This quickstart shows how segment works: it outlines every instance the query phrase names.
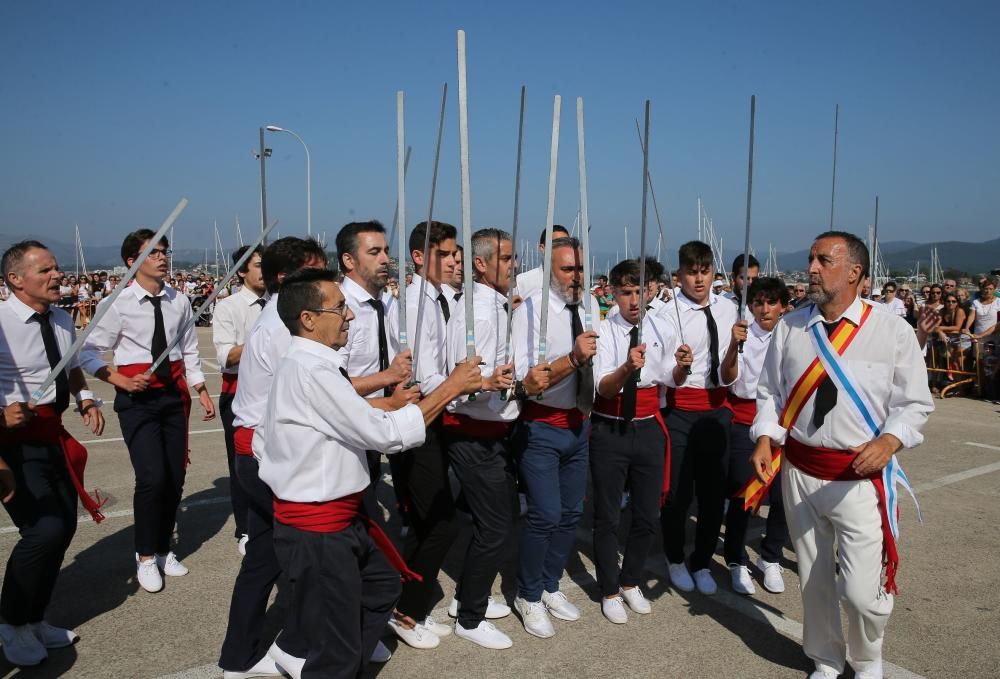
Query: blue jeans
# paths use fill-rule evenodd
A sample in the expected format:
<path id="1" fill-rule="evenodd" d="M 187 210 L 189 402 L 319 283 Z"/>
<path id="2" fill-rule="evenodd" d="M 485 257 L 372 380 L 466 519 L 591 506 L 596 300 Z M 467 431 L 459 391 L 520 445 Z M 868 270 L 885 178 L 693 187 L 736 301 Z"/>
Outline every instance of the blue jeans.
<path id="1" fill-rule="evenodd" d="M 543 590 L 550 592 L 559 591 L 559 581 L 575 541 L 575 530 L 582 513 L 587 479 L 590 420 L 575 429 L 562 429 L 544 423 L 528 421 L 522 423 L 515 440 L 523 489 L 527 497 L 527 511 L 521 538 L 518 579 L 518 595 L 529 601 L 539 601 Z"/>

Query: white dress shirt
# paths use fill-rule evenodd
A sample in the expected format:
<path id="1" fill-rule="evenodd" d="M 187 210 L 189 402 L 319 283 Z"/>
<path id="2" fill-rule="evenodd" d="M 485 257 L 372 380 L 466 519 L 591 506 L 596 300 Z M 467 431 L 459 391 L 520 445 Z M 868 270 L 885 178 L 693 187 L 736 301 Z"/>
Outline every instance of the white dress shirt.
<path id="1" fill-rule="evenodd" d="M 239 370 L 240 379 L 232 406 L 234 417 L 234 425 L 257 429 L 264 417 L 268 394 L 279 363 L 288 346 L 291 335 L 277 313 L 278 294 L 273 294 L 250 332 L 241 355 Z"/>
<path id="2" fill-rule="evenodd" d="M 874 420 L 881 425 L 881 432 L 894 435 L 908 449 L 923 442 L 921 430 L 934 408 L 929 388 L 926 367 L 913 330 L 903 319 L 892 314 L 873 311 L 841 358 L 871 402 Z M 783 445 L 788 431 L 778 423 L 791 389 L 817 356 L 809 336 L 812 326 L 825 320 L 816 305 L 809 304 L 786 315 L 775 328 L 757 390 L 757 414 L 751 429 L 752 441 L 767 434 L 775 445 Z M 791 429 L 794 438 L 805 445 L 844 450 L 871 440 L 870 432 L 857 421 L 845 394 L 839 393 L 835 407 L 825 416 L 823 425 L 817 430 L 813 424 L 815 394 L 806 402 Z M 857 298 L 842 316 L 856 324 L 860 322 L 864 302 Z"/>
<path id="3" fill-rule="evenodd" d="M 213 342 L 221 372 L 225 374 L 237 374 L 240 366 L 225 367 L 230 352 L 234 347 L 245 344 L 247 336 L 261 313 L 262 308 L 258 301 L 260 297 L 244 285 L 237 293 L 217 301 L 212 318 L 212 326 Z"/>
<path id="4" fill-rule="evenodd" d="M 151 362 L 157 358 L 150 353 L 154 329 L 154 307 L 147 297 L 154 295 L 142 287 L 137 281 L 133 281 L 117 298 L 88 337 L 80 352 L 80 364 L 86 372 L 92 375 L 107 365 L 102 354 L 113 349 L 113 364 L 117 366 Z M 204 383 L 190 301 L 171 287 L 165 285 L 158 294 L 168 344 L 179 333 L 183 333 L 182 337 L 169 352 L 169 361 L 184 360 L 187 384 L 193 386 Z M 103 307 L 109 302 L 105 299 L 98 307 Z"/>
<path id="5" fill-rule="evenodd" d="M 670 323 L 649 313 L 643 320 L 641 342 L 646 344 L 645 364 L 640 373 L 640 379 L 637 385 L 639 389 L 656 386 L 660 387 L 660 407 L 666 406 L 664 386 L 668 384 L 668 376 L 676 365 L 675 351 L 679 343 Z M 605 377 L 618 369 L 626 361 L 629 351 L 631 330 L 634 326 L 619 315 L 602 321 L 599 327 L 598 350 L 595 359 L 596 382 L 598 386 Z"/>
<path id="6" fill-rule="evenodd" d="M 345 366 L 350 376 L 359 377 L 374 375 L 380 372 L 379 357 L 379 325 L 377 312 L 368 300 L 377 299 L 383 306 L 388 359 L 390 365 L 399 350 L 398 325 L 398 304 L 391 295 L 374 298 L 360 285 L 349 277 L 345 277 L 340 285 L 347 304 L 355 316 L 349 326 L 347 343 L 339 351 L 345 358 Z M 365 397 L 370 398 L 384 397 L 384 393 L 380 388 Z"/>
<path id="7" fill-rule="evenodd" d="M 998 317 L 998 310 L 1000 310 L 1000 298 L 994 297 L 989 304 L 984 304 L 979 298 L 973 301 L 972 306 L 975 311 L 976 315 L 972 329 L 974 334 L 981 334 L 997 323 Z"/>
<path id="8" fill-rule="evenodd" d="M 370 482 L 366 450 L 376 450 L 390 455 L 424 443 L 426 430 L 421 410 L 413 403 L 391 413 L 373 408 L 354 390 L 349 380 L 340 371 L 344 366 L 344 357 L 331 348 L 309 339 L 293 336 L 267 395 L 266 414 L 253 440 L 254 455 L 260 460 L 259 476 L 279 499 L 295 502 L 321 502 L 335 500 L 363 490 Z"/>
<path id="9" fill-rule="evenodd" d="M 744 344 L 743 353 L 737 354 L 737 378 L 729 387 L 730 392 L 739 398 L 748 399 L 756 399 L 759 379 L 773 332 L 764 331 L 754 320 L 749 327 L 747 340 Z"/>
<path id="10" fill-rule="evenodd" d="M 682 388 L 694 388 L 707 389 L 717 387 L 708 380 L 711 369 L 710 342 L 706 314 L 700 310 L 704 307 L 697 304 L 686 296 L 682 290 L 677 295 L 677 307 L 672 303 L 666 306 L 665 316 L 671 323 L 679 341 L 688 345 L 693 353 L 692 374 L 687 376 Z M 705 306 L 710 306 L 712 315 L 717 327 L 719 344 L 718 356 L 720 363 L 718 386 L 726 386 L 721 375 L 721 363 L 728 349 L 731 339 L 731 330 L 737 319 L 738 310 L 735 303 L 719 295 L 709 292 L 709 301 Z M 668 379 L 668 386 L 677 387 L 672 374 Z M 676 316 L 679 310 L 681 319 Z"/>
<path id="11" fill-rule="evenodd" d="M 416 328 L 420 295 L 421 276 L 414 274 L 411 283 L 407 288 L 406 294 L 407 314 L 407 335 L 416 360 L 416 377 L 422 394 L 427 394 L 434 390 L 447 378 L 448 372 L 448 329 L 437 297 L 441 291 L 429 281 L 426 283 L 424 313 L 421 320 L 420 337 L 417 336 Z M 453 305 L 449 303 L 450 312 L 454 312 Z"/>
<path id="12" fill-rule="evenodd" d="M 32 394 L 48 377 L 51 371 L 42 339 L 40 322 L 32 319 L 36 312 L 12 293 L 7 301 L 0 305 L 0 331 L 4 340 L 0 343 L 0 391 L 4 406 L 17 402 L 28 402 Z M 75 339 L 75 328 L 71 317 L 67 312 L 52 305 L 50 309 L 50 322 L 61 356 L 65 355 Z M 53 381 L 39 400 L 38 404 L 53 404 L 56 398 L 56 386 Z M 67 373 L 79 365 L 79 357 L 75 354 L 65 369 Z"/>
<path id="13" fill-rule="evenodd" d="M 541 291 L 543 284 L 543 271 L 542 267 L 535 267 L 535 268 L 525 271 L 517 275 L 515 288 L 517 294 L 525 299 L 536 291 Z"/>
<path id="14" fill-rule="evenodd" d="M 523 380 L 530 368 L 538 364 L 542 290 L 538 289 L 526 298 L 515 312 L 512 321 L 512 344 L 514 348 L 515 375 L 518 380 Z M 550 288 L 548 322 L 546 337 L 546 360 L 550 363 L 570 353 L 573 347 L 571 312 L 555 290 Z M 544 392 L 544 398 L 541 404 L 552 408 L 567 409 L 575 408 L 577 403 L 576 392 L 579 371 L 573 371 L 570 375 Z M 585 324 L 582 304 L 591 303 L 591 314 L 592 322 L 600 321 L 599 308 L 596 300 L 592 295 L 586 294 L 577 310 L 585 333 L 588 329 Z M 594 368 L 583 366 L 581 370 Z"/>
<path id="15" fill-rule="evenodd" d="M 736 306 L 738 312 L 739 304 L 739 298 L 733 291 L 729 291 L 722 294 L 721 296 L 731 301 Z M 750 305 L 748 303 L 743 310 L 743 320 L 745 320 L 749 323 L 753 321 L 753 315 L 750 309 Z"/>
<path id="16" fill-rule="evenodd" d="M 478 282 L 473 285 L 473 296 L 475 321 L 474 326 L 476 353 L 482 360 L 481 372 L 484 377 L 490 377 L 504 361 L 507 322 L 505 306 L 507 298 L 492 288 Z M 515 399 L 501 400 L 501 392 L 478 393 L 474 402 L 464 395 L 450 404 L 447 410 L 479 420 L 509 422 L 516 420 L 519 414 L 519 402 Z M 449 326 L 449 367 L 467 359 L 466 334 L 466 320 L 464 299 L 453 310 Z"/>

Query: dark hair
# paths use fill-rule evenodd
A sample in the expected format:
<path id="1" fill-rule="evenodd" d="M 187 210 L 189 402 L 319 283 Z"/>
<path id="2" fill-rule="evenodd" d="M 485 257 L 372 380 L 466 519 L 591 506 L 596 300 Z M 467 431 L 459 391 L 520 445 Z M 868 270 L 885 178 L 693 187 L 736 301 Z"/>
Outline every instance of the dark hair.
<path id="1" fill-rule="evenodd" d="M 129 266 L 128 260 L 138 258 L 144 244 L 155 236 L 155 232 L 147 228 L 143 228 L 132 232 L 127 235 L 123 241 L 120 253 L 122 259 L 126 266 Z M 168 239 L 164 235 L 159 242 L 165 247 L 169 247 Z"/>
<path id="2" fill-rule="evenodd" d="M 281 286 L 277 304 L 277 312 L 281 320 L 293 336 L 300 333 L 299 317 L 302 311 L 318 308 L 322 306 L 322 299 L 321 282 L 336 282 L 336 272 L 326 269 L 302 268 L 286 276 Z"/>
<path id="3" fill-rule="evenodd" d="M 292 236 L 288 236 L 277 240 L 267 247 L 262 254 L 261 266 L 263 279 L 268 292 L 273 294 L 281 288 L 278 278 L 283 273 L 286 277 L 301 268 L 309 260 L 315 258 L 321 259 L 325 265 L 327 261 L 326 254 L 321 245 L 313 239 L 304 239 Z"/>
<path id="4" fill-rule="evenodd" d="M 553 224 L 553 240 L 556 240 L 555 232 L 560 231 L 567 234 L 569 236 L 569 232 L 563 225 Z M 545 242 L 546 234 L 546 229 L 543 229 L 540 236 L 539 243 L 540 246 L 544 246 Z"/>
<path id="5" fill-rule="evenodd" d="M 842 239 L 847 243 L 849 261 L 854 264 L 858 264 L 862 267 L 861 278 L 869 277 L 869 251 L 866 244 L 857 236 L 851 233 L 842 231 L 831 230 L 819 234 L 814 240 L 814 242 L 826 238 L 838 238 Z"/>
<path id="6" fill-rule="evenodd" d="M 742 271 L 744 255 L 740 253 L 733 261 L 731 271 L 734 275 L 734 276 Z M 748 269 L 756 267 L 759 268 L 759 262 L 753 254 L 748 254 L 747 257 L 748 265 Z"/>
<path id="7" fill-rule="evenodd" d="M 996 278 L 990 275 L 985 275 L 979 282 L 979 287 L 980 289 L 987 285 L 991 285 L 995 288 L 997 285 Z"/>
<path id="8" fill-rule="evenodd" d="M 695 240 L 687 242 L 680 247 L 678 253 L 679 267 L 696 267 L 713 266 L 714 262 L 712 250 L 710 246 L 703 242 Z"/>
<path id="9" fill-rule="evenodd" d="M 640 262 L 637 258 L 620 261 L 610 272 L 610 283 L 613 287 L 632 286 L 640 286 Z M 662 277 L 664 269 L 661 264 L 652 258 L 646 257 L 645 283 L 647 284 L 652 281 L 657 281 Z"/>
<path id="10" fill-rule="evenodd" d="M 5 282 L 9 274 L 20 266 L 26 253 L 32 249 L 41 249 L 48 250 L 47 246 L 36 240 L 24 240 L 12 245 L 4 252 L 0 261 L 0 269 Z"/>
<path id="11" fill-rule="evenodd" d="M 251 246 L 249 245 L 242 245 L 232 253 L 232 263 L 235 265 Z M 238 273 L 246 274 L 248 271 L 250 262 L 253 257 L 252 253 L 238 270 Z M 257 254 L 261 254 L 261 248 L 259 247 L 253 251 Z"/>
<path id="12" fill-rule="evenodd" d="M 449 239 L 453 239 L 457 237 L 457 231 L 454 226 L 443 222 L 433 221 L 431 223 L 429 241 L 430 245 L 438 245 L 442 242 Z M 425 236 L 427 231 L 427 222 L 420 222 L 414 228 L 409 238 L 409 246 L 410 252 L 417 251 L 423 252 Z"/>
<path id="13" fill-rule="evenodd" d="M 343 270 L 343 255 L 350 254 L 355 257 L 357 256 L 358 240 L 358 235 L 362 233 L 378 233 L 385 234 L 385 227 L 378 221 L 373 220 L 364 222 L 352 222 L 347 224 L 341 228 L 336 237 L 335 244 L 339 265 Z"/>
<path id="14" fill-rule="evenodd" d="M 784 306 L 788 305 L 790 301 L 790 291 L 784 282 L 778 278 L 768 277 L 758 277 L 750 286 L 747 299 L 752 303 L 760 300 L 772 303 L 779 302 Z"/>
<path id="15" fill-rule="evenodd" d="M 897 286 L 894 281 L 887 281 L 882 287 L 883 293 L 887 291 L 897 291 Z"/>

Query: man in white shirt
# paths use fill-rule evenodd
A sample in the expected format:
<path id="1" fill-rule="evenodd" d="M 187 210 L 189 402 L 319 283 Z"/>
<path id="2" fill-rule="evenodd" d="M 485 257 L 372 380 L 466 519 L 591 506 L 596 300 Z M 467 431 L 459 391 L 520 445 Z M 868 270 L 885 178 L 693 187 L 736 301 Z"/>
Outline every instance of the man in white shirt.
<path id="1" fill-rule="evenodd" d="M 543 283 L 543 267 L 541 266 L 519 273 L 516 278 L 516 290 L 518 295 L 522 298 L 526 298 L 535 291 L 541 290 Z M 556 224 L 553 227 L 552 239 L 556 239 L 569 237 L 569 231 L 563 226 Z M 540 236 L 538 249 L 544 258 L 546 231 L 543 229 Z"/>
<path id="2" fill-rule="evenodd" d="M 231 503 L 235 522 L 235 536 L 240 554 L 245 555 L 245 547 L 249 538 L 246 528 L 248 503 L 247 496 L 237 477 L 232 403 L 237 390 L 240 358 L 246 338 L 264 307 L 266 292 L 261 271 L 261 255 L 259 250 L 253 253 L 236 275 L 242 283 L 238 293 L 217 301 L 212 318 L 212 339 L 216 354 L 216 358 L 222 373 L 222 386 L 219 398 L 219 410 L 223 425 L 229 471 Z M 234 265 L 245 254 L 249 246 L 244 245 L 232 253 Z"/>
<path id="3" fill-rule="evenodd" d="M 754 447 L 749 434 L 756 411 L 757 385 L 774 328 L 790 302 L 790 293 L 781 279 L 764 277 L 756 279 L 749 289 L 749 302 L 754 319 L 748 329 L 743 322 L 735 324 L 730 349 L 722 363 L 722 374 L 725 382 L 730 383 L 728 401 L 733 414 L 730 440 L 728 474 L 728 494 L 730 499 L 726 516 L 724 550 L 725 560 L 730 571 L 732 588 L 739 594 L 750 595 L 756 592 L 747 564 L 746 535 L 752 511 L 744 509 L 744 500 L 736 495 L 754 477 L 750 462 Z M 788 539 L 788 530 L 781 495 L 780 483 L 774 483 L 768 493 L 769 505 L 765 535 L 762 541 L 758 566 L 763 574 L 764 588 L 773 593 L 785 591 L 780 562 L 783 548 Z M 742 354 L 735 350 L 741 340 L 744 344 Z"/>
<path id="4" fill-rule="evenodd" d="M 971 303 L 975 316 L 972 327 L 973 334 L 975 338 L 981 339 L 997 332 L 998 312 L 1000 308 L 1000 298 L 995 297 L 996 285 L 996 279 L 990 275 L 980 280 L 979 297 Z"/>
<path id="5" fill-rule="evenodd" d="M 206 421 L 215 418 L 215 407 L 204 383 L 190 301 L 164 284 L 168 272 L 169 244 L 164 237 L 143 261 L 130 287 L 115 299 L 81 349 L 79 362 L 85 371 L 117 388 L 114 405 L 137 480 L 133 499 L 137 580 L 144 590 L 155 593 L 163 588 L 162 574 L 180 577 L 189 573 L 170 548 L 178 507 L 181 499 L 188 458 L 188 424 L 191 400 L 189 384 L 197 393 Z M 125 265 L 130 267 L 155 233 L 145 228 L 126 235 L 120 252 Z M 167 347 L 170 339 L 180 335 L 167 358 L 153 374 L 146 374 L 152 363 Z M 113 350 L 112 364 L 105 363 L 103 353 Z"/>
<path id="6" fill-rule="evenodd" d="M 286 236 L 271 243 L 261 254 L 261 276 L 270 298 L 247 337 L 240 355 L 239 369 L 240 377 L 233 403 L 237 479 L 248 498 L 246 555 L 243 559 L 233 588 L 226 634 L 221 650 L 219 663 L 226 679 L 247 676 L 279 676 L 282 669 L 294 673 L 301 667 L 308 650 L 291 614 L 286 619 L 281 633 L 269 649 L 263 647 L 264 618 L 271 592 L 281 572 L 273 544 L 273 492 L 259 477 L 257 444 L 259 437 L 256 430 L 264 419 L 268 394 L 280 362 L 290 341 L 290 333 L 278 315 L 276 304 L 284 278 L 301 269 L 325 269 L 327 262 L 323 248 L 314 240 Z"/>
<path id="7" fill-rule="evenodd" d="M 690 355 L 674 356 L 679 344 L 669 321 L 658 318 L 651 312 L 645 314 L 639 327 L 641 305 L 649 303 L 659 291 L 655 280 L 640 295 L 638 260 L 624 260 L 610 271 L 611 289 L 621 313 L 601 323 L 596 358 L 597 399 L 594 406 L 590 444 L 590 467 L 593 486 L 594 519 L 593 536 L 597 578 L 602 596 L 602 613 L 613 623 L 622 624 L 628 621 L 625 602 L 634 613 L 649 614 L 651 608 L 640 587 L 644 582 L 645 561 L 656 535 L 661 498 L 666 491 L 664 469 L 668 440 L 660 409 L 668 375 L 676 365 L 690 362 Z M 619 563 L 618 536 L 622 494 L 627 488 L 630 494 L 631 524 L 621 567 Z"/>
<path id="8" fill-rule="evenodd" d="M 97 502 L 82 489 L 86 450 L 66 432 L 61 420 L 73 392 L 85 425 L 97 436 L 103 433 L 104 421 L 75 356 L 33 406 L 28 402 L 76 338 L 71 315 L 55 306 L 59 301 L 60 272 L 54 255 L 39 241 L 23 241 L 10 246 L 0 261 L 3 277 L 13 294 L 0 307 L 0 332 L 5 340 L 0 355 L 0 499 L 20 535 L 7 560 L 0 600 L 0 639 L 6 659 L 16 666 L 34 666 L 47 658 L 47 649 L 68 646 L 80 639 L 73 631 L 52 626 L 43 619 L 67 549 L 76 530 L 78 496 L 97 522 L 103 519 Z"/>
<path id="9" fill-rule="evenodd" d="M 679 338 L 683 338 L 682 351 L 692 355 L 691 375 L 678 367 L 668 377 L 667 405 L 664 414 L 671 442 L 671 469 L 670 490 L 661 514 L 663 544 L 672 584 L 681 591 L 699 590 L 703 594 L 715 594 L 717 587 L 709 569 L 715 550 L 724 514 L 726 466 L 731 413 L 726 406 L 726 384 L 720 373 L 721 358 L 729 351 L 732 327 L 737 321 L 737 307 L 729 300 L 710 291 L 714 275 L 712 251 L 708 244 L 692 240 L 679 248 L 679 268 L 681 290 L 677 295 L 677 306 L 668 305 L 666 314 Z M 686 529 L 689 508 L 696 494 L 698 501 L 695 547 L 689 558 L 690 570 L 685 563 Z"/>
<path id="10" fill-rule="evenodd" d="M 590 419 L 594 395 L 594 372 L 590 362 L 597 350 L 597 333 L 584 327 L 585 321 L 599 319 L 598 305 L 583 283 L 583 255 L 578 239 L 559 238 L 552 241 L 549 299 L 543 299 L 541 288 L 530 294 L 513 314 L 514 361 L 516 378 L 515 395 L 522 400 L 522 422 L 513 439 L 527 505 L 519 555 L 518 594 L 514 601 L 527 632 L 543 639 L 556 634 L 548 614 L 570 622 L 580 618 L 580 612 L 559 589 L 559 582 L 575 541 L 575 531 L 582 513 L 587 478 Z M 540 321 L 543 304 L 548 306 L 547 326 L 543 340 Z M 589 320 L 581 306 L 591 304 Z"/>
<path id="11" fill-rule="evenodd" d="M 507 351 L 507 294 L 511 284 L 513 265 L 513 245 L 509 233 L 496 229 L 482 229 L 471 236 L 474 276 L 473 288 L 475 353 L 482 356 L 482 393 L 452 402 L 443 416 L 443 437 L 451 466 L 460 483 L 463 497 L 473 519 L 473 533 L 464 557 L 461 575 L 457 579 L 456 598 L 448 612 L 456 617 L 455 634 L 487 648 L 504 649 L 512 645 L 511 639 L 486 620 L 509 616 L 510 607 L 491 598 L 492 585 L 503 563 L 503 553 L 517 513 L 516 486 L 508 438 L 519 413 L 519 404 L 515 398 L 504 400 L 503 395 L 513 382 L 513 363 Z M 463 301 L 457 305 L 449 322 L 450 364 L 453 369 L 467 360 L 467 322 L 465 305 Z"/>
<path id="12" fill-rule="evenodd" d="M 897 473 L 890 474 L 887 485 L 882 471 L 896 469 L 895 451 L 922 443 L 921 430 L 933 408 L 924 361 L 910 325 L 893 314 L 871 312 L 871 304 L 857 297 L 869 256 L 866 245 L 853 234 L 834 231 L 820 234 L 811 246 L 809 264 L 809 295 L 814 304 L 787 315 L 775 328 L 758 387 L 757 412 L 750 435 L 757 441 L 751 464 L 760 482 L 770 478 L 773 446 L 785 446 L 781 467 L 785 511 L 796 554 L 803 601 L 803 648 L 816 667 L 810 679 L 831 679 L 843 673 L 848 655 L 858 679 L 882 679 L 882 646 L 885 628 L 892 610 L 898 557 L 895 544 L 895 504 L 885 504 L 894 491 Z M 841 602 L 849 624 L 846 644 L 841 623 Z M 833 383 L 827 364 L 838 381 Z"/>
<path id="13" fill-rule="evenodd" d="M 721 295 L 732 301 L 738 307 L 743 296 L 743 265 L 744 255 L 739 253 L 733 261 L 730 278 L 732 290 L 724 293 Z M 759 275 L 759 261 L 752 255 L 748 255 L 747 276 L 746 286 L 748 290 Z M 748 323 L 753 320 L 753 315 L 748 304 L 744 306 L 743 319 Z"/>
<path id="14" fill-rule="evenodd" d="M 885 310 L 902 317 L 906 317 L 906 308 L 903 300 L 897 297 L 897 290 L 896 283 L 892 281 L 888 281 L 882 287 L 882 297 L 881 302 L 884 306 Z"/>
<path id="15" fill-rule="evenodd" d="M 335 274 L 325 270 L 305 270 L 287 278 L 277 302 L 279 316 L 294 335 L 276 373 L 254 448 L 261 453 L 260 476 L 275 493 L 274 544 L 280 563 L 293 585 L 290 608 L 309 650 L 300 676 L 353 679 L 361 675 L 390 617 L 400 592 L 399 575 L 413 576 L 376 522 L 366 515 L 361 498 L 370 481 L 366 450 L 379 450 L 390 455 L 420 445 L 427 427 L 453 398 L 480 389 L 479 357 L 456 367 L 437 390 L 418 403 L 390 412 L 375 409 L 355 391 L 346 375 L 343 355 L 336 351 L 346 343 L 352 313 L 335 281 Z"/>

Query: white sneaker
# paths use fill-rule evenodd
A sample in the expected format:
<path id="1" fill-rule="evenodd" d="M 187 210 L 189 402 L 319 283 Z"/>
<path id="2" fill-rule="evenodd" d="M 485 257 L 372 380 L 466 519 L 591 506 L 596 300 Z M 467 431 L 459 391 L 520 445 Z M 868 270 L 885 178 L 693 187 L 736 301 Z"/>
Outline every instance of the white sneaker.
<path id="1" fill-rule="evenodd" d="M 692 575 L 699 592 L 705 595 L 714 595 L 717 591 L 717 585 L 709 569 L 705 568 L 697 571 Z"/>
<path id="2" fill-rule="evenodd" d="M 601 608 L 604 616 L 611 622 L 617 624 L 624 624 L 628 622 L 628 617 L 621 595 L 610 598 L 602 598 Z"/>
<path id="3" fill-rule="evenodd" d="M 756 589 L 747 566 L 733 563 L 728 565 L 730 572 L 732 589 L 738 594 L 747 595 L 752 595 L 756 593 Z"/>
<path id="4" fill-rule="evenodd" d="M 783 570 L 779 563 L 766 561 L 762 558 L 758 558 L 757 565 L 763 573 L 763 585 L 766 590 L 773 593 L 783 593 L 785 590 L 785 585 L 782 574 Z"/>
<path id="5" fill-rule="evenodd" d="M 288 653 L 281 649 L 275 641 L 269 648 L 267 655 L 274 660 L 277 670 L 287 675 L 293 679 L 301 679 L 301 677 L 305 662 L 305 658 L 299 658 Z"/>
<path id="6" fill-rule="evenodd" d="M 248 534 L 242 534 L 238 541 L 238 546 L 237 544 L 238 551 L 241 556 L 246 556 L 246 546 L 248 542 L 249 538 Z"/>
<path id="7" fill-rule="evenodd" d="M 43 621 L 31 625 L 33 632 L 40 643 L 46 648 L 61 648 L 69 646 L 79 641 L 79 635 L 72 630 L 56 627 L 43 620 Z"/>
<path id="8" fill-rule="evenodd" d="M 550 638 L 556 633 L 545 606 L 541 601 L 531 602 L 517 596 L 514 601 L 514 607 L 521 617 L 525 629 L 528 633 L 540 638 Z"/>
<path id="9" fill-rule="evenodd" d="M 550 614 L 561 620 L 568 621 L 575 621 L 579 619 L 581 614 L 579 609 L 576 606 L 569 602 L 565 595 L 560 591 L 550 593 L 543 590 L 541 600 Z"/>
<path id="10" fill-rule="evenodd" d="M 156 563 L 160 570 L 167 576 L 178 577 L 188 575 L 189 569 L 183 565 L 172 551 L 164 555 L 156 554 Z"/>
<path id="11" fill-rule="evenodd" d="M 378 664 L 383 664 L 391 660 L 392 654 L 388 647 L 381 641 L 378 641 L 376 646 L 370 658 L 370 662 Z"/>
<path id="12" fill-rule="evenodd" d="M 512 610 L 504 603 L 496 602 L 491 595 L 488 599 L 487 608 L 485 614 L 485 618 L 490 620 L 503 618 L 509 616 Z M 448 615 L 453 618 L 457 618 L 460 604 L 458 600 L 453 597 L 448 609 Z"/>
<path id="13" fill-rule="evenodd" d="M 390 618 L 387 624 L 400 640 L 413 648 L 420 649 L 432 649 L 437 647 L 440 643 L 440 638 L 420 624 L 415 625 L 412 629 L 404 626 L 394 618 Z"/>
<path id="14" fill-rule="evenodd" d="M 265 654 L 255 665 L 244 671 L 235 671 L 223 670 L 223 679 L 250 679 L 254 677 L 269 677 L 284 676 L 283 672 L 278 666 L 273 658 L 269 654 Z"/>
<path id="15" fill-rule="evenodd" d="M 629 589 L 622 589 L 620 593 L 622 597 L 631 609 L 636 613 L 645 615 L 651 613 L 651 607 L 649 602 L 642 593 L 641 588 L 637 586 Z"/>
<path id="16" fill-rule="evenodd" d="M 808 679 L 838 679 L 839 675 L 833 672 L 822 670 L 817 669 L 809 675 Z"/>
<path id="17" fill-rule="evenodd" d="M 855 675 L 856 679 L 883 679 L 883 673 L 881 665 L 880 663 L 877 667 L 864 671 L 859 671 L 855 670 Z"/>
<path id="18" fill-rule="evenodd" d="M 669 577 L 672 584 L 676 589 L 682 592 L 692 592 L 695 588 L 695 584 L 685 563 L 676 564 L 668 562 Z"/>
<path id="19" fill-rule="evenodd" d="M 483 619 L 476 628 L 469 630 L 465 629 L 460 623 L 456 622 L 455 627 L 455 632 L 456 636 L 473 642 L 485 648 L 499 650 L 510 648 L 513 644 L 512 640 L 505 634 L 499 630 L 491 623 Z"/>
<path id="20" fill-rule="evenodd" d="M 451 627 L 437 622 L 430 616 L 427 616 L 419 625 L 428 631 L 440 638 L 448 636 L 452 633 Z"/>
<path id="21" fill-rule="evenodd" d="M 140 561 L 137 556 L 137 580 L 141 587 L 148 592 L 153 593 L 161 591 L 164 585 L 163 578 L 157 565 L 156 559 L 152 558 Z"/>
<path id="22" fill-rule="evenodd" d="M 28 624 L 15 626 L 7 624 L 0 624 L 0 639 L 4 656 L 11 664 L 22 667 L 38 665 L 47 658 L 47 651 L 35 634 L 32 626 Z"/>

